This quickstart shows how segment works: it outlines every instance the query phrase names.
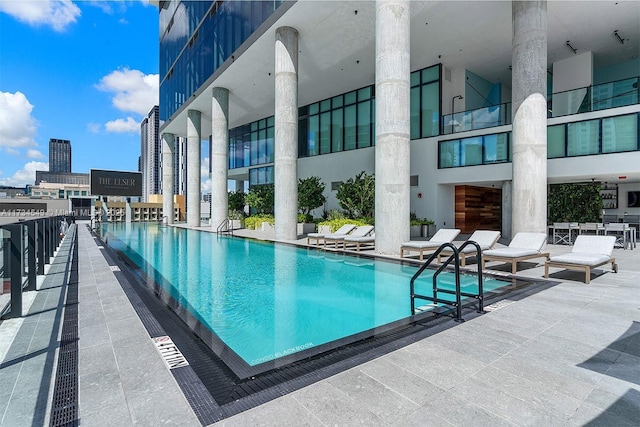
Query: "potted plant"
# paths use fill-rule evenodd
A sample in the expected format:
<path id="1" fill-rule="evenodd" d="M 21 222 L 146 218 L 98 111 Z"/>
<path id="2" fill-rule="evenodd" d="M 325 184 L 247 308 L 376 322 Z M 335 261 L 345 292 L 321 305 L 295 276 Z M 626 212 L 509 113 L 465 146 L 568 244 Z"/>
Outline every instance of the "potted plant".
<path id="1" fill-rule="evenodd" d="M 229 222 L 229 226 L 232 230 L 244 228 L 243 222 L 245 217 L 244 212 L 235 210 L 230 210 L 228 214 Z"/>

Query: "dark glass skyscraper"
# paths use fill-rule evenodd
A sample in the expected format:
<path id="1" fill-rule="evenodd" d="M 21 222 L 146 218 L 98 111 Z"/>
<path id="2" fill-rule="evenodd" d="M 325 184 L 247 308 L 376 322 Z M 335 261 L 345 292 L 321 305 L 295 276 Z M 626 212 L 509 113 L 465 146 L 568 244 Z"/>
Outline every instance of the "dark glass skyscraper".
<path id="1" fill-rule="evenodd" d="M 49 172 L 56 172 L 71 173 L 71 145 L 70 140 L 66 140 L 50 138 L 49 143 Z"/>

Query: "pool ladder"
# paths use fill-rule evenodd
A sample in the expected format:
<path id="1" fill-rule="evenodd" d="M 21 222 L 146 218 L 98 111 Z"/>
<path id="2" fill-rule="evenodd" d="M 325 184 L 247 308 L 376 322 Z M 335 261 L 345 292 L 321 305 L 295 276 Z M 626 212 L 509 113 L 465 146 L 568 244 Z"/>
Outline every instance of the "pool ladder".
<path id="1" fill-rule="evenodd" d="M 217 227 L 216 232 L 218 235 L 221 234 L 228 234 L 233 235 L 233 231 L 229 218 L 225 218 Z"/>
<path id="2" fill-rule="evenodd" d="M 480 247 L 476 242 L 470 241 L 466 241 L 458 248 L 450 243 L 444 243 L 430 256 L 413 276 L 410 281 L 411 314 L 416 315 L 415 300 L 417 299 L 430 301 L 435 304 L 441 304 L 452 306 L 456 310 L 451 316 L 458 322 L 463 322 L 462 313 L 462 297 L 473 298 L 477 300 L 477 313 L 484 313 L 483 300 L 483 283 L 481 265 L 482 267 L 482 252 Z M 478 270 L 477 272 L 478 284 L 478 294 L 462 292 L 460 282 L 460 266 L 459 255 L 460 251 L 469 245 L 473 245 L 476 249 Z M 416 294 L 414 282 L 429 266 L 438 256 L 445 249 L 451 250 L 452 255 L 443 262 L 433 275 L 433 296 Z M 437 280 L 440 273 L 453 261 L 454 263 L 455 290 L 438 288 Z M 438 298 L 438 293 L 452 294 L 455 295 L 455 301 Z"/>

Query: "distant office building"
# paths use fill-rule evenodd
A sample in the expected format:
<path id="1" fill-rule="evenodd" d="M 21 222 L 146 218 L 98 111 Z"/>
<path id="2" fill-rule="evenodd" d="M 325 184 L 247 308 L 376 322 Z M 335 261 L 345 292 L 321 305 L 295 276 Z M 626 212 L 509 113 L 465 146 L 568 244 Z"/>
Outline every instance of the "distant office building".
<path id="1" fill-rule="evenodd" d="M 174 168 L 173 178 L 174 180 L 174 194 L 179 195 L 186 195 L 186 187 L 187 177 L 186 173 L 187 167 L 186 163 L 187 159 L 187 147 L 186 145 L 187 141 L 186 137 L 182 137 L 176 136 L 174 142 L 174 150 L 173 148 L 174 160 L 173 164 Z"/>
<path id="2" fill-rule="evenodd" d="M 54 172 L 71 173 L 71 145 L 70 140 L 66 140 L 50 138 L 49 143 L 49 172 Z"/>
<path id="3" fill-rule="evenodd" d="M 145 119 L 141 122 L 141 154 L 140 165 L 143 178 L 143 201 L 148 201 L 149 195 L 161 193 L 161 144 L 158 131 L 159 129 L 159 106 L 154 106 L 150 111 Z"/>

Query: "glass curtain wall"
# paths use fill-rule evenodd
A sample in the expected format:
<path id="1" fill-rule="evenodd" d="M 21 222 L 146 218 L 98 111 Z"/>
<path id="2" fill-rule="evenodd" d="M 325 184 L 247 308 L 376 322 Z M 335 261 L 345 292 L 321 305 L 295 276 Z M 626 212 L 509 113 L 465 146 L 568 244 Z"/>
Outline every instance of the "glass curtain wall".
<path id="1" fill-rule="evenodd" d="M 298 150 L 300 158 L 370 147 L 375 145 L 375 85 L 371 85 L 299 108 Z M 411 140 L 434 136 L 440 134 L 440 64 L 411 73 Z M 230 130 L 230 169 L 252 166 L 273 162 L 273 116 Z"/>
<path id="2" fill-rule="evenodd" d="M 268 1 L 178 1 L 164 2 L 160 11 L 160 120 L 165 121 L 171 117 L 193 93 L 197 91 L 200 87 L 276 9 L 283 2 L 280 0 Z"/>
<path id="3" fill-rule="evenodd" d="M 638 113 L 619 116 L 555 125 L 547 127 L 547 155 L 548 159 L 635 151 L 640 150 L 640 129 L 638 125 L 640 118 Z M 508 162 L 511 161 L 511 138 L 510 133 L 503 133 L 439 142 L 438 163 L 440 169 L 447 168 Z"/>

